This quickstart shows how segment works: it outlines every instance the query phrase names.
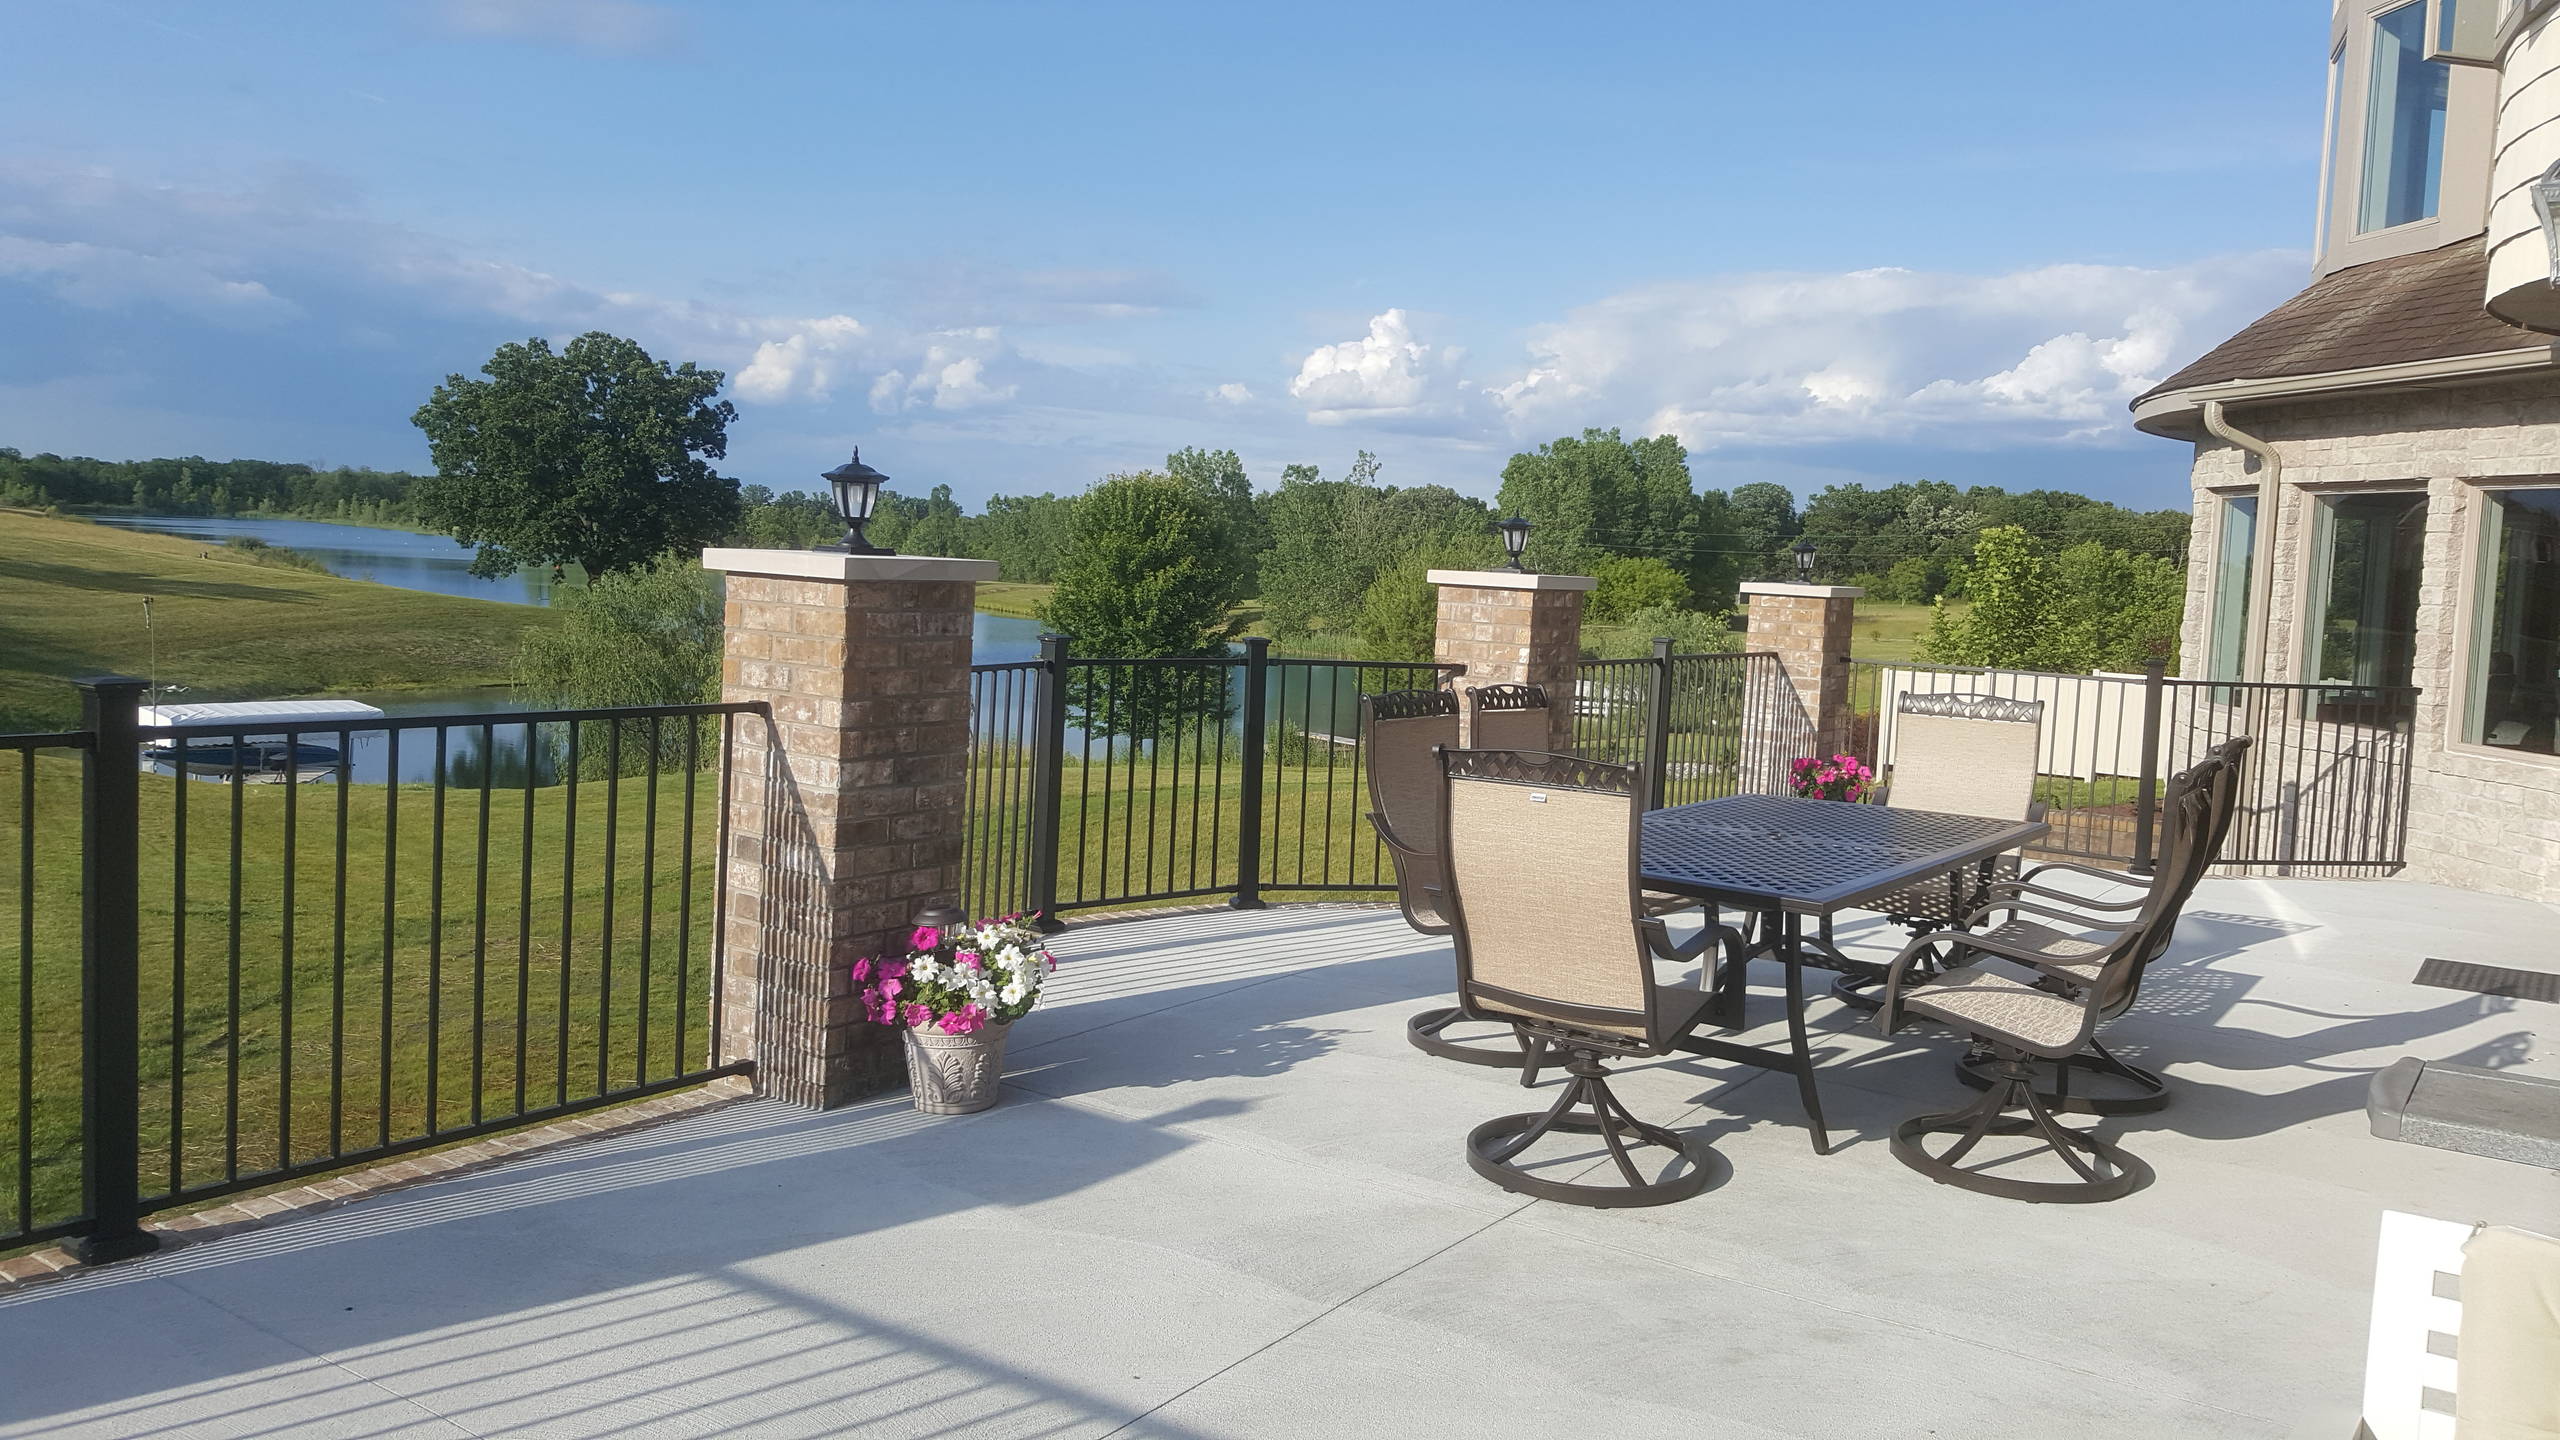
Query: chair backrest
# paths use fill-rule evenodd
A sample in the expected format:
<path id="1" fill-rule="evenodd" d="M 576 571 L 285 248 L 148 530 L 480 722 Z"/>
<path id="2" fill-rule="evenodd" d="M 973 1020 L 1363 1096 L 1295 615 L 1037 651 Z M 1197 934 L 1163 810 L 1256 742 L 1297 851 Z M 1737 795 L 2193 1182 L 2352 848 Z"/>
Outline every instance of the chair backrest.
<path id="1" fill-rule="evenodd" d="M 1462 1004 L 1479 1013 L 1509 1015 L 1586 1032 L 1604 1032 L 1652 1047 L 1659 1032 L 1652 971 L 1642 933 L 1637 881 L 1643 808 L 1636 769 L 1547 753 L 1471 749 L 1442 753 L 1446 790 L 1443 844 Z"/>
<path id="2" fill-rule="evenodd" d="M 1469 748 L 1544 753 L 1552 746 L 1548 700 L 1543 687 L 1530 684 L 1500 684 L 1466 689 L 1471 721 Z"/>
<path id="3" fill-rule="evenodd" d="M 1896 704 L 1889 784 L 1884 801 L 1891 806 L 2014 821 L 2026 819 L 2034 803 L 2044 702 L 1985 695 L 1905 692 Z"/>
<path id="4" fill-rule="evenodd" d="M 1410 925 L 1429 934 L 1449 932 L 1442 894 L 1445 885 L 1440 855 L 1444 782 L 1436 751 L 1456 748 L 1459 742 L 1458 697 L 1444 689 L 1376 693 L 1361 696 L 1361 734 L 1373 815 L 1392 839 L 1387 848 L 1397 875 L 1399 905 Z"/>
<path id="5" fill-rule="evenodd" d="M 2139 916 L 2139 943 L 2106 975 L 2097 998 L 2099 1015 L 2110 1018 L 2130 1007 L 2137 995 L 2144 970 L 2170 948 L 2184 905 L 2221 850 L 2236 811 L 2245 754 L 2253 742 L 2246 736 L 2215 745 L 2197 765 L 2170 777 L 2159 799 L 2157 861 L 2152 889 Z"/>

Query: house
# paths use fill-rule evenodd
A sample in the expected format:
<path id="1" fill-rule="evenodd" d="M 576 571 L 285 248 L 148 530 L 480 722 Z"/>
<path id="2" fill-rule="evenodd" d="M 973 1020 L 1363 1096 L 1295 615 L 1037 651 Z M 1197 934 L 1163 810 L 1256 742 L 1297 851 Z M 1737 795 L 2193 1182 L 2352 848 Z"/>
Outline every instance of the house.
<path id="1" fill-rule="evenodd" d="M 2405 736 L 2410 758 L 2407 876 L 2548 901 L 2560 899 L 2560 352 L 2554 240 L 2535 189 L 2560 159 L 2560 0 L 2336 0 L 2331 27 L 2327 126 L 2313 275 L 2307 288 L 2132 403 L 2139 429 L 2192 443 L 2195 534 L 2182 648 L 2183 674 L 2219 679 L 2371 686 L 2379 700 L 2359 719 Z"/>

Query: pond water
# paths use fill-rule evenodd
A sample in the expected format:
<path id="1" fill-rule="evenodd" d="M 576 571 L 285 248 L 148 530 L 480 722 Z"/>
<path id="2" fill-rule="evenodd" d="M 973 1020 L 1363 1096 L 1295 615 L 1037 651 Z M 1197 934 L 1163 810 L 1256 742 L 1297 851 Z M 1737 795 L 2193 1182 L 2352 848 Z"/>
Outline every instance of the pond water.
<path id="1" fill-rule="evenodd" d="M 517 604 L 548 605 L 552 588 L 547 572 L 523 572 L 491 580 L 470 573 L 472 550 L 442 535 L 285 518 L 103 515 L 99 523 L 221 544 L 234 537 L 252 537 L 312 556 L 337 575 L 416 590 Z M 1341 735 L 1355 728 L 1360 671 L 1293 663 L 1275 666 L 1269 694 L 1275 732 L 1283 725 Z M 528 741 L 525 727 L 500 724 L 489 730 L 457 728 L 447 732 L 445 767 L 447 781 L 477 784 L 485 762 L 496 784 L 520 783 L 526 766 L 533 765 L 538 783 L 548 783 L 550 760 Z M 518 713 L 531 707 L 502 686 L 469 689 L 346 694 L 396 716 Z M 978 612 L 971 657 L 979 665 L 1034 660 L 1043 626 L 1035 620 Z M 385 731 L 355 736 L 348 774 L 353 781 L 378 784 L 395 772 L 393 748 Z M 406 783 L 432 780 L 437 769 L 433 731 L 410 731 L 397 745 L 396 777 Z M 1243 676 L 1239 666 L 1229 679 L 1230 729 L 1241 710 Z M 980 713 L 979 728 L 993 732 L 1015 722 L 1007 716 Z M 1071 727 L 1067 740 L 1070 755 L 1086 749 L 1085 736 Z M 1091 744 L 1097 757 L 1113 745 L 1097 736 Z M 1024 687 L 1009 694 L 1027 701 Z"/>

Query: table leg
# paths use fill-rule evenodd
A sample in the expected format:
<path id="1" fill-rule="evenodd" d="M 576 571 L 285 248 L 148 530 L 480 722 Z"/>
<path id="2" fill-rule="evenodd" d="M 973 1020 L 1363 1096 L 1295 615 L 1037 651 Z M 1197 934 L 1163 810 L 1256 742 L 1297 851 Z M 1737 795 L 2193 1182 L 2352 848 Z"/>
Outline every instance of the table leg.
<path id="1" fill-rule="evenodd" d="M 1829 1154 L 1827 1130 L 1818 1095 L 1806 1023 L 1804 987 L 1802 977 L 1803 956 L 1801 916 L 1786 913 L 1780 933 L 1780 957 L 1784 966 L 1788 1025 L 1796 1083 L 1811 1128 L 1814 1147 L 1818 1155 Z"/>

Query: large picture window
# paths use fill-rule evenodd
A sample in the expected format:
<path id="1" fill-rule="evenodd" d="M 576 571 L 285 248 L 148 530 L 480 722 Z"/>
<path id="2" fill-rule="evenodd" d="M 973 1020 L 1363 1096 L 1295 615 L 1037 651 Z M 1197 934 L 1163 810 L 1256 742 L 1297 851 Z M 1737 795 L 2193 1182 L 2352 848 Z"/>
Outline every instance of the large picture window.
<path id="1" fill-rule="evenodd" d="M 2362 686 L 2406 686 L 2411 679 L 2423 554 L 2426 501 L 2422 494 L 2339 496 L 2325 501 L 2321 527 L 2321 591 L 2315 613 L 2319 627 L 2314 638 L 2313 679 L 2334 684 Z"/>
<path id="2" fill-rule="evenodd" d="M 2415 0 L 2376 18 L 2368 83 L 2358 231 L 2372 231 L 2426 219 L 2437 215 L 2448 103 L 2449 66 L 2426 60 L 2426 3 Z"/>
<path id="3" fill-rule="evenodd" d="M 2244 679 L 2250 618 L 2249 609 L 2256 544 L 2257 496 L 2225 496 L 2220 505 L 2214 571 L 2209 663 L 2210 678 L 2227 680 Z"/>
<path id="4" fill-rule="evenodd" d="M 2490 492 L 2482 529 L 2477 611 L 2473 618 L 2471 681 L 2465 738 L 2473 743 L 2543 754 L 2560 754 L 2560 749 L 2560 631 L 2560 487 Z"/>

